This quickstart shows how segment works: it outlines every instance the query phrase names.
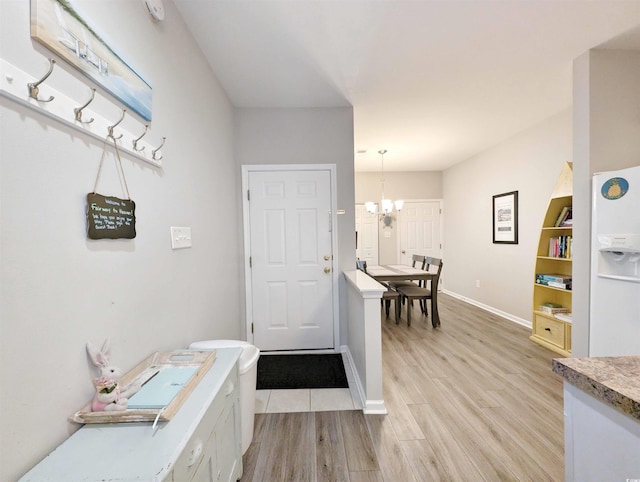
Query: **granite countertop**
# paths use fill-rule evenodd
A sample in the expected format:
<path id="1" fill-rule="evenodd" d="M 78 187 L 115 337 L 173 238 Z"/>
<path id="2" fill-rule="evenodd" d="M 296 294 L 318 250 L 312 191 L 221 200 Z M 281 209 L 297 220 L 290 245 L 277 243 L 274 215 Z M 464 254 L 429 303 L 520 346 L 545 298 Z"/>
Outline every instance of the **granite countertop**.
<path id="1" fill-rule="evenodd" d="M 640 421 L 640 356 L 622 356 L 618 357 L 566 358 L 553 359 L 553 372 L 563 377 L 568 382 L 600 400 Z"/>

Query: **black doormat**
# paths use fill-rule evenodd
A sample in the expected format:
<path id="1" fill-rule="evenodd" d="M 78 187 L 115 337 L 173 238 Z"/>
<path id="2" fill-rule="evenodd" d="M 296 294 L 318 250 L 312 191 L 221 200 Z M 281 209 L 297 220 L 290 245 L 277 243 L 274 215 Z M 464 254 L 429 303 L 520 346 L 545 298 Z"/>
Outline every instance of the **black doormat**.
<path id="1" fill-rule="evenodd" d="M 257 389 L 299 389 L 322 388 L 349 388 L 341 354 L 293 354 L 291 355 L 261 355 L 258 361 L 257 370 Z"/>

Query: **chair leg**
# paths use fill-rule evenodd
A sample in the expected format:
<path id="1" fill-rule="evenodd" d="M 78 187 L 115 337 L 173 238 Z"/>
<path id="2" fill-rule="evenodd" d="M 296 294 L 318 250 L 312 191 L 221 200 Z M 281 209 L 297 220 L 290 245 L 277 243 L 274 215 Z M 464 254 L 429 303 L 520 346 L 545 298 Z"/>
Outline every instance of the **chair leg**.
<path id="1" fill-rule="evenodd" d="M 400 298 L 396 298 L 394 302 L 395 309 L 395 313 L 396 323 L 398 325 L 400 320 L 401 314 L 401 305 Z"/>
<path id="2" fill-rule="evenodd" d="M 390 305 L 390 300 L 385 300 L 385 313 L 387 319 L 389 317 Z"/>
<path id="3" fill-rule="evenodd" d="M 431 299 L 432 317 L 432 326 L 435 328 L 439 326 L 440 326 L 440 322 L 434 322 L 433 318 L 434 308 L 434 301 L 432 297 Z"/>
<path id="4" fill-rule="evenodd" d="M 412 304 L 412 300 L 408 298 L 407 299 L 407 304 L 406 302 L 407 308 L 407 324 L 409 328 L 411 324 L 411 316 Z"/>

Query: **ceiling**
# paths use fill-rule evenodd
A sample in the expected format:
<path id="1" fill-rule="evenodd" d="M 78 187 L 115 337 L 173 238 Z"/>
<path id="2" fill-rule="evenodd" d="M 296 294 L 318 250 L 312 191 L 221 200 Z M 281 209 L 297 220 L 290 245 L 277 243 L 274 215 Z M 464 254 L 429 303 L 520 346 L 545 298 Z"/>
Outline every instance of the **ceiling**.
<path id="1" fill-rule="evenodd" d="M 586 51 L 640 24 L 640 1 L 530 0 L 472 1 L 436 0 L 173 0 L 234 106 L 296 108 L 354 106 L 355 171 L 375 171 L 380 169 L 379 149 L 386 149 L 385 171 L 443 170 L 469 158 L 571 106 L 572 61 Z"/>

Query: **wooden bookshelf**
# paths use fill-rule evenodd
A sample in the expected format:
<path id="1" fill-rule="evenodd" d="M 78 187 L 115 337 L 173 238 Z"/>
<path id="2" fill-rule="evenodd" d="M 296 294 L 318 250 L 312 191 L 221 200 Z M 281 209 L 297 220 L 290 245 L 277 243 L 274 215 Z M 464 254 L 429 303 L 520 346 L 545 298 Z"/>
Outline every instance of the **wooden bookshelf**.
<path id="1" fill-rule="evenodd" d="M 572 225 L 554 226 L 565 207 L 572 207 L 572 163 L 566 163 L 559 177 L 549 202 L 541 230 L 535 264 L 535 274 L 553 274 L 571 277 L 572 269 L 570 242 L 572 238 Z M 550 313 L 541 311 L 539 307 L 546 303 L 552 303 L 567 308 L 570 314 L 572 307 L 572 290 L 537 284 L 534 276 L 532 327 L 531 340 L 567 358 L 571 353 L 571 322 L 560 319 Z M 549 243 L 552 238 L 564 241 L 564 251 L 551 252 L 550 245 L 557 246 L 557 242 Z"/>

